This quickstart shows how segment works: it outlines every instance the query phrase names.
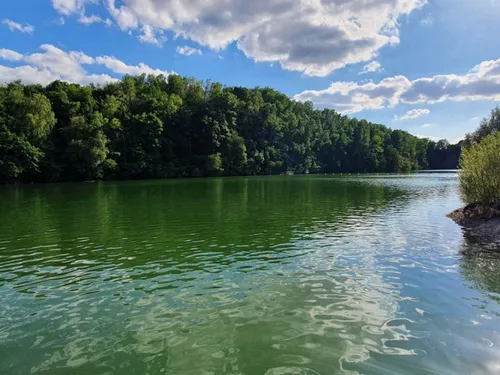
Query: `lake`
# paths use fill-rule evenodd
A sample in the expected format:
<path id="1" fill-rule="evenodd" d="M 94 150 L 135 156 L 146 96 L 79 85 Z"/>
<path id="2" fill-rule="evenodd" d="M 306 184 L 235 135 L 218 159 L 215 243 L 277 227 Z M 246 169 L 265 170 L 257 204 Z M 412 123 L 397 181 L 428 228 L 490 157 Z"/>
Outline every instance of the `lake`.
<path id="1" fill-rule="evenodd" d="M 367 374 L 496 374 L 500 373 L 500 256 L 478 250 L 464 239 L 460 228 L 444 215 L 461 205 L 456 173 L 423 173 L 410 175 L 362 176 L 294 176 L 15 186 L 0 186 L 0 371 L 1 375 L 26 374 L 114 374 L 258 374 L 266 375 Z"/>

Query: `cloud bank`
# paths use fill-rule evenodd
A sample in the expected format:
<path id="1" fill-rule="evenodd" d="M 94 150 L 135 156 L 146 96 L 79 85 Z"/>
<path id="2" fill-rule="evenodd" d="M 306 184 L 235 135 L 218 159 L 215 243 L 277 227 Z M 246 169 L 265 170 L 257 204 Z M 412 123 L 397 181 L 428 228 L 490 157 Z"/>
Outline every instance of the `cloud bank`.
<path id="1" fill-rule="evenodd" d="M 347 65 L 371 61 L 383 46 L 399 44 L 399 19 L 423 7 L 428 0 L 210 0 L 185 0 L 181 1 L 159 0 L 103 0 L 106 11 L 122 31 L 135 33 L 141 41 L 160 45 L 157 36 L 168 30 L 178 37 L 182 37 L 215 50 L 223 49 L 233 42 L 248 57 L 256 61 L 280 63 L 284 69 L 298 71 L 311 76 L 324 76 Z M 53 7 L 62 15 L 82 14 L 89 3 L 96 5 L 94 0 L 52 0 Z"/>
<path id="2" fill-rule="evenodd" d="M 21 64 L 13 67 L 0 64 L 0 82 L 3 83 L 19 80 L 27 84 L 38 84 L 45 85 L 55 80 L 59 80 L 82 84 L 104 84 L 118 79 L 107 74 L 91 74 L 84 67 L 88 65 L 95 65 L 103 67 L 111 73 L 118 75 L 137 75 L 141 74 L 168 75 L 168 72 L 158 69 L 154 69 L 143 63 L 136 66 L 127 64 L 120 60 L 110 56 L 106 56 L 90 57 L 82 52 L 76 51 L 66 52 L 50 44 L 45 44 L 40 47 L 40 52 L 29 54 L 24 54 L 8 49 L 0 49 L 0 59 L 12 63 Z"/>
<path id="3" fill-rule="evenodd" d="M 427 78 L 421 78 L 411 81 L 403 76 L 388 77 L 377 83 L 371 82 L 361 84 L 354 82 L 336 82 L 326 89 L 322 90 L 307 90 L 295 96 L 295 100 L 306 101 L 311 101 L 320 108 L 332 108 L 346 114 L 359 112 L 365 110 L 375 110 L 393 107 L 399 103 L 412 104 L 433 104 L 448 101 L 472 101 L 483 100 L 500 101 L 500 59 L 482 62 L 464 75 L 451 74 L 447 75 L 438 75 Z"/>

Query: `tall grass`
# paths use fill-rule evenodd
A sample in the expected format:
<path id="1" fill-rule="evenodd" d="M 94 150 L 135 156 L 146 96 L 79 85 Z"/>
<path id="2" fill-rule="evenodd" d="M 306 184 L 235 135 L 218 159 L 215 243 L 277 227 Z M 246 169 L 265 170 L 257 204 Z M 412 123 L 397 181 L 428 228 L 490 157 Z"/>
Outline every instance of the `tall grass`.
<path id="1" fill-rule="evenodd" d="M 496 204 L 500 204 L 500 132 L 497 132 L 484 138 L 477 144 L 468 149 L 463 149 L 461 160 L 460 187 L 463 200 L 467 203 Z"/>

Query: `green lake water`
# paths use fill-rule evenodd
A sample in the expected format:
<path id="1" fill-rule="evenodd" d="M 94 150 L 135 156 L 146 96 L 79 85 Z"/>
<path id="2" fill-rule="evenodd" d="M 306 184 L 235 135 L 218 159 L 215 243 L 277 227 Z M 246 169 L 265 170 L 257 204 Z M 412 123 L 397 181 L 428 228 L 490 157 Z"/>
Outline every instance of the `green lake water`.
<path id="1" fill-rule="evenodd" d="M 94 375 L 103 374 L 235 374 L 255 375 L 376 374 L 500 374 L 500 256 L 479 250 L 465 240 L 460 229 L 444 215 L 461 205 L 456 173 L 434 173 L 403 176 L 297 176 L 16 186 L 0 186 L 0 374 Z"/>

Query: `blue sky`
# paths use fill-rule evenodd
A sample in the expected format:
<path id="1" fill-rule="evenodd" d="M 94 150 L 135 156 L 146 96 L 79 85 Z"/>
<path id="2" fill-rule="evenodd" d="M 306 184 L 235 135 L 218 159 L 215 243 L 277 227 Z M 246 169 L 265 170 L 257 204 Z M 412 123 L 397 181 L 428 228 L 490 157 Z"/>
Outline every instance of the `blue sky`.
<path id="1" fill-rule="evenodd" d="M 446 138 L 453 142 L 477 127 L 481 118 L 500 102 L 500 0 L 197 0 L 3 0 L 0 5 L 0 83 L 20 79 L 27 83 L 46 84 L 55 79 L 83 83 L 103 84 L 124 75 L 145 73 L 162 74 L 175 73 L 232 85 L 273 87 L 298 100 L 311 100 L 318 108 L 327 107 L 358 118 L 362 118 L 433 139 Z"/>

